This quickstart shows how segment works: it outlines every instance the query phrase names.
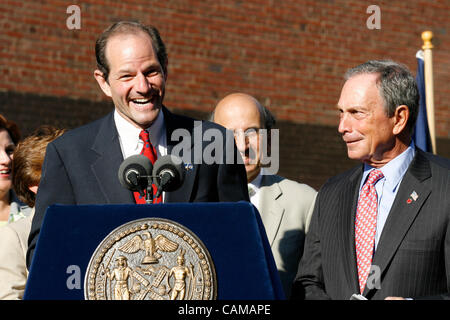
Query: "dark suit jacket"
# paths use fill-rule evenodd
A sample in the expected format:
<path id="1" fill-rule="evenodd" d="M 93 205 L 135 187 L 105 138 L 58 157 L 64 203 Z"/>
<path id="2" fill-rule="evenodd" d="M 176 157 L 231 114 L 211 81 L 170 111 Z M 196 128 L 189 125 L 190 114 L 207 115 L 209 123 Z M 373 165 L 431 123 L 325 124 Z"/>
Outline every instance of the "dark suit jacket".
<path id="1" fill-rule="evenodd" d="M 119 139 L 112 112 L 103 118 L 79 128 L 70 131 L 48 145 L 36 202 L 36 211 L 33 221 L 29 241 L 29 247 L 27 255 L 27 264 L 29 267 L 45 212 L 48 206 L 52 204 L 130 204 L 135 203 L 132 192 L 121 186 L 118 177 L 118 169 L 123 160 Z M 185 180 L 181 188 L 173 192 L 168 192 L 165 197 L 165 202 L 215 202 L 224 201 L 228 202 L 244 200 L 249 202 L 245 170 L 243 164 L 237 164 L 236 158 L 233 164 L 225 164 L 225 144 L 224 142 L 223 159 L 223 164 L 197 164 L 193 160 L 191 169 L 186 171 Z M 194 143 L 201 143 L 201 150 L 211 143 L 194 134 L 200 132 L 195 126 L 194 119 L 173 114 L 163 107 L 167 138 L 167 147 L 169 155 L 176 144 L 184 142 L 171 140 L 172 132 L 176 129 L 186 129 L 192 137 L 190 147 L 194 149 Z M 204 131 L 211 128 L 216 128 L 225 136 L 225 128 L 207 121 L 202 121 L 202 136 Z M 241 157 L 234 144 L 234 156 Z M 192 157 L 196 153 L 191 149 Z"/>
<path id="2" fill-rule="evenodd" d="M 370 290 L 366 287 L 363 295 L 370 299 L 383 299 L 388 296 L 396 296 L 416 298 L 450 293 L 450 164 L 449 160 L 433 156 L 417 149 L 416 154 L 402 181 L 383 230 L 373 260 L 373 265 L 378 266 L 381 276 L 379 286 L 373 281 L 374 288 Z M 351 170 L 329 180 L 320 190 L 317 198 L 309 232 L 306 238 L 305 249 L 293 287 L 292 298 L 321 299 L 349 299 L 352 294 L 359 293 L 354 239 L 355 235 L 354 226 L 359 187 L 363 171 L 363 165 Z M 410 195 L 415 191 L 418 196 L 415 201 Z"/>

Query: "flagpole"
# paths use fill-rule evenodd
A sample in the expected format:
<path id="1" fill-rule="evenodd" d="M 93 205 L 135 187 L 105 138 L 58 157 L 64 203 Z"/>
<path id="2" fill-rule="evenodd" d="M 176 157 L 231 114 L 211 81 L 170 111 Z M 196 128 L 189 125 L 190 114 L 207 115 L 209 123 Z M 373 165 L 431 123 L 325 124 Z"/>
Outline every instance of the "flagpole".
<path id="1" fill-rule="evenodd" d="M 421 35 L 424 44 L 423 44 L 422 48 L 424 51 L 424 67 L 425 89 L 427 112 L 428 123 L 433 154 L 437 154 L 436 147 L 435 120 L 434 109 L 434 100 L 433 77 L 432 50 L 433 46 L 431 40 L 433 37 L 433 33 L 430 31 L 424 31 Z"/>

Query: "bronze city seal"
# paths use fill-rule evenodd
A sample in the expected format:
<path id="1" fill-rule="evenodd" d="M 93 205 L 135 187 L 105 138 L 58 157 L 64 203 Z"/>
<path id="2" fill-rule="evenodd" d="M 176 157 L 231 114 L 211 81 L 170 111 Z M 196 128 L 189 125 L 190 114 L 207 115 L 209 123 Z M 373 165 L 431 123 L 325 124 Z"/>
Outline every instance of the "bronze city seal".
<path id="1" fill-rule="evenodd" d="M 84 285 L 85 298 L 89 300 L 211 300 L 216 299 L 217 289 L 216 275 L 213 263 L 209 253 L 202 241 L 189 229 L 175 222 L 160 218 L 146 218 L 129 222 L 117 228 L 108 235 L 99 245 L 92 256 L 87 269 Z"/>

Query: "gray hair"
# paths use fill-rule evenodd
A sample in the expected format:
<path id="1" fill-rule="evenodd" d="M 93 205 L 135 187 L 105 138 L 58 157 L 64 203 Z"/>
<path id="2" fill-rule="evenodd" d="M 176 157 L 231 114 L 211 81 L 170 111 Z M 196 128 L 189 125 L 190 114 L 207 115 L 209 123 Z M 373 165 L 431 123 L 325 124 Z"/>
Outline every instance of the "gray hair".
<path id="1" fill-rule="evenodd" d="M 406 126 L 411 134 L 417 118 L 419 105 L 419 94 L 416 82 L 413 76 L 407 67 L 402 64 L 387 60 L 371 60 L 348 70 L 345 74 L 344 79 L 347 80 L 354 76 L 362 74 L 379 74 L 377 81 L 377 85 L 381 96 L 383 100 L 386 113 L 389 117 L 393 116 L 397 107 L 401 105 L 406 105 L 409 110 L 409 118 Z"/>

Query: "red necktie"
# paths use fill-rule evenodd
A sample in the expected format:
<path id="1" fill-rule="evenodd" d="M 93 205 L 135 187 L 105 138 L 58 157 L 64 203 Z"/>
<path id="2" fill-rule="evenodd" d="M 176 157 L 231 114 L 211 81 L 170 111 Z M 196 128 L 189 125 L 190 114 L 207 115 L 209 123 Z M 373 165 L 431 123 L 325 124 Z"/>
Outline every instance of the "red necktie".
<path id="1" fill-rule="evenodd" d="M 141 154 L 146 156 L 150 160 L 152 164 L 154 164 L 157 158 L 157 154 L 156 150 L 150 141 L 149 134 L 147 131 L 143 130 L 140 133 L 139 137 L 144 143 L 143 147 L 140 153 Z M 134 192 L 134 197 L 137 204 L 144 204 L 146 203 L 145 199 L 145 195 L 143 196 L 140 195 L 139 192 Z M 162 201 L 162 196 L 161 194 L 158 198 L 154 199 L 153 203 L 161 203 Z M 155 195 L 157 191 L 156 186 L 155 184 L 152 185 L 153 191 L 153 195 Z M 146 189 L 144 193 L 146 194 Z"/>
<path id="2" fill-rule="evenodd" d="M 383 173 L 378 170 L 373 170 L 361 190 L 358 202 L 355 225 L 355 239 L 357 263 L 360 292 L 362 293 L 365 287 L 372 262 L 376 228 L 377 206 L 377 194 L 375 188 L 376 182 L 383 177 Z"/>

